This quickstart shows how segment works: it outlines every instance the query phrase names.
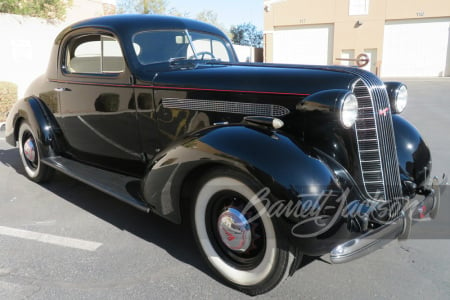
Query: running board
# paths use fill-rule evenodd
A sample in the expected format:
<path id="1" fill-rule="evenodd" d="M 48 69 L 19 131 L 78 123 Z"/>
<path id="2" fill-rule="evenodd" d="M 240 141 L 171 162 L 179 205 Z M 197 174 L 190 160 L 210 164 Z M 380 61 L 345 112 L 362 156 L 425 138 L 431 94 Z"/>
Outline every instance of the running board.
<path id="1" fill-rule="evenodd" d="M 138 192 L 134 189 L 136 195 L 132 195 L 133 188 L 140 187 L 140 180 L 137 178 L 119 174 L 83 164 L 76 161 L 59 156 L 42 158 L 42 163 L 43 163 L 59 171 L 84 183 L 124 202 L 138 209 L 148 213 L 150 209 L 146 203 L 139 199 Z"/>

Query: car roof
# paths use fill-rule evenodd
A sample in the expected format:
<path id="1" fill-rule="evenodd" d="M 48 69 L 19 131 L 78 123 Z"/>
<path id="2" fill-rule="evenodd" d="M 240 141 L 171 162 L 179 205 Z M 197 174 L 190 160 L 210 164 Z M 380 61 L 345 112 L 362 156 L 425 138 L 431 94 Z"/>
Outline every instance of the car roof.
<path id="1" fill-rule="evenodd" d="M 224 36 L 222 32 L 214 26 L 206 23 L 191 19 L 171 16 L 135 14 L 123 14 L 121 15 L 115 15 L 99 17 L 81 21 L 70 26 L 65 32 L 81 28 L 87 28 L 92 27 L 109 29 L 119 35 L 128 34 L 133 34 L 144 30 L 167 29 L 186 29 L 209 32 L 217 35 Z"/>
<path id="2" fill-rule="evenodd" d="M 135 14 L 123 14 L 121 15 L 113 15 L 94 18 L 81 21 L 69 26 L 62 30 L 56 38 L 52 51 L 52 57 L 57 58 L 61 44 L 68 34 L 74 31 L 83 30 L 82 35 L 90 30 L 95 31 L 99 29 L 108 31 L 117 36 L 120 40 L 125 41 L 123 45 L 125 54 L 134 51 L 130 42 L 135 33 L 151 30 L 168 30 L 172 29 L 198 31 L 214 34 L 223 38 L 229 42 L 229 39 L 223 32 L 214 26 L 206 23 L 191 19 L 171 16 Z M 47 71 L 48 76 L 56 78 L 57 74 L 57 59 L 51 59 Z M 132 57 L 126 56 L 132 59 L 128 61 L 129 68 L 137 69 L 139 65 Z"/>

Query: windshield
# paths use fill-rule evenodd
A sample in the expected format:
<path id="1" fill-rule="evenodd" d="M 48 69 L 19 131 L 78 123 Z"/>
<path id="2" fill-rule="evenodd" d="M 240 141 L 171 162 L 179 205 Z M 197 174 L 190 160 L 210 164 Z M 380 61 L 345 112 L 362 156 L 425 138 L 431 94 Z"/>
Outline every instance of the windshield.
<path id="1" fill-rule="evenodd" d="M 145 65 L 167 62 L 171 62 L 183 60 L 191 60 L 214 61 L 228 62 L 232 61 L 233 57 L 231 46 L 226 40 L 218 36 L 201 32 L 189 32 L 186 30 L 160 30 L 156 31 L 146 31 L 135 34 L 133 38 L 133 44 L 136 55 L 140 64 Z"/>

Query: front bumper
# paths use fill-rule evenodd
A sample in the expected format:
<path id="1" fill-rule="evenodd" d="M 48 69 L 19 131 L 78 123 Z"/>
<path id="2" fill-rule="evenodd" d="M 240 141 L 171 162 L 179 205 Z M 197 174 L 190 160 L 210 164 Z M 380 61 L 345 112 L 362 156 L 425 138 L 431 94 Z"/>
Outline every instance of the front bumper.
<path id="1" fill-rule="evenodd" d="M 411 201 L 398 218 L 375 229 L 369 231 L 355 238 L 338 245 L 331 250 L 330 257 L 331 262 L 336 264 L 348 262 L 368 254 L 382 247 L 391 241 L 397 238 L 408 238 L 411 229 L 411 225 L 417 221 L 430 220 L 435 218 L 439 210 L 440 196 L 445 190 L 447 186 L 447 179 L 444 174 L 441 184 L 437 177 L 433 178 L 431 185 L 425 190 L 425 198 L 421 201 Z"/>

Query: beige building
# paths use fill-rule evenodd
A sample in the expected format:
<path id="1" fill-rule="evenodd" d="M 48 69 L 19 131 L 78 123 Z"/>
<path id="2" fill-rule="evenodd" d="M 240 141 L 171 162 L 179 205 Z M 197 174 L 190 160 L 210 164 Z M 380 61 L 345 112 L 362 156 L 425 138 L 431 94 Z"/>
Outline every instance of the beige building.
<path id="1" fill-rule="evenodd" d="M 264 0 L 264 16 L 265 62 L 312 64 L 326 64 L 355 65 L 354 59 L 364 52 L 371 61 L 365 68 L 382 76 L 450 76 L 450 0 L 286 0 Z"/>

